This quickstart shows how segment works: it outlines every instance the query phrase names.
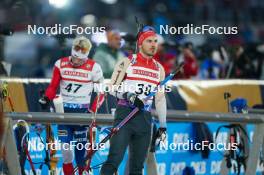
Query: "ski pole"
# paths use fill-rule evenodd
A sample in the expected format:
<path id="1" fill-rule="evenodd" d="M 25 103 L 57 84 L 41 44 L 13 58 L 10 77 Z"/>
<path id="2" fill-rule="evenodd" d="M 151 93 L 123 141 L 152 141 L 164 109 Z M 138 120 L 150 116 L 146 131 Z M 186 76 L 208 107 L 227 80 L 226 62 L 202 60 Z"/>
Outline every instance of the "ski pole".
<path id="1" fill-rule="evenodd" d="M 94 144 L 92 143 L 95 141 L 96 133 L 96 117 L 99 106 L 99 102 L 101 97 L 100 98 L 100 94 L 99 92 L 96 100 L 96 104 L 95 111 L 93 113 L 92 117 L 92 121 L 89 127 L 89 141 L 90 143 L 89 150 L 87 150 L 87 155 L 91 154 L 91 153 L 93 149 Z M 90 167 L 91 163 L 91 159 L 86 159 L 86 165 L 84 169 L 85 171 L 89 172 L 91 170 Z M 78 167 L 76 166 L 74 169 L 73 174 L 74 174 L 78 171 Z"/>

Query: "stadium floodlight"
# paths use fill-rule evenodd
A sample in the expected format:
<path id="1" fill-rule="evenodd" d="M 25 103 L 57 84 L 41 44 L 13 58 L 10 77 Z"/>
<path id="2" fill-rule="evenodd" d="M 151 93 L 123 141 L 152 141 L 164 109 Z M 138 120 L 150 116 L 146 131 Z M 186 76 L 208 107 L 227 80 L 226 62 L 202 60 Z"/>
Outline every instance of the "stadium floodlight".
<path id="1" fill-rule="evenodd" d="M 111 4 L 109 5 L 117 3 L 118 0 L 100 0 L 103 2 L 107 4 Z"/>
<path id="2" fill-rule="evenodd" d="M 55 7 L 58 8 L 62 8 L 66 6 L 69 2 L 69 0 L 49 0 L 49 3 Z"/>

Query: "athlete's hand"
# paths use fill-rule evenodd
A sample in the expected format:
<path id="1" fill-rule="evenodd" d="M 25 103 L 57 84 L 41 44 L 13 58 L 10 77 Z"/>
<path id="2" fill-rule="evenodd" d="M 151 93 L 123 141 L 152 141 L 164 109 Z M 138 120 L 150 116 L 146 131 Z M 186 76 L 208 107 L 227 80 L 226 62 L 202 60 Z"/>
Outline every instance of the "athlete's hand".
<path id="1" fill-rule="evenodd" d="M 47 109 L 49 107 L 50 103 L 50 101 L 48 97 L 44 96 L 42 97 L 38 100 L 38 101 L 41 106 L 42 109 Z"/>
<path id="2" fill-rule="evenodd" d="M 139 108 L 140 109 L 144 108 L 144 104 L 143 101 L 138 98 L 138 94 L 137 96 L 136 94 L 127 92 L 125 95 L 127 100 L 128 100 L 130 104 L 134 106 Z"/>

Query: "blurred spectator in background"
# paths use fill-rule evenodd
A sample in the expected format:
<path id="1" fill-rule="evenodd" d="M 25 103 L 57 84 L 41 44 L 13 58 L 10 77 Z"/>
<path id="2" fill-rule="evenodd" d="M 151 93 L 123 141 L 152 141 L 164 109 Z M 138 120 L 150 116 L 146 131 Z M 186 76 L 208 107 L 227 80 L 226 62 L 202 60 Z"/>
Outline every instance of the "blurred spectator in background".
<path id="1" fill-rule="evenodd" d="M 127 35 L 126 33 L 123 37 L 122 35 L 122 39 L 124 40 L 124 46 L 122 46 L 122 51 L 126 57 L 127 57 L 133 54 L 135 51 L 136 36 L 135 36 L 132 34 L 127 33 Z"/>
<path id="2" fill-rule="evenodd" d="M 176 54 L 168 50 L 168 44 L 167 42 L 166 44 L 164 39 L 161 35 L 157 35 L 158 37 L 158 48 L 157 52 L 154 56 L 154 59 L 158 61 L 163 67 L 166 75 L 170 74 L 174 69 L 176 65 Z"/>
<path id="3" fill-rule="evenodd" d="M 164 68 L 166 76 L 168 75 L 175 69 L 176 65 L 176 54 L 174 53 L 167 53 L 164 55 L 164 60 L 166 61 L 162 64 Z"/>
<path id="4" fill-rule="evenodd" d="M 209 56 L 208 53 L 204 53 L 205 57 L 205 60 L 201 63 L 200 68 L 199 75 L 199 79 L 214 79 L 225 78 L 226 69 L 228 65 L 229 61 L 227 53 L 224 47 L 222 46 L 218 47 L 218 49 L 214 49 L 214 50 L 209 52 Z"/>
<path id="5" fill-rule="evenodd" d="M 101 43 L 97 48 L 93 57 L 93 58 L 102 68 L 104 75 L 105 78 L 110 78 L 113 72 L 116 62 L 124 56 L 120 49 L 121 45 L 121 36 L 119 31 L 117 30 L 110 30 L 106 32 L 107 38 L 107 44 L 105 43 Z"/>
<path id="6" fill-rule="evenodd" d="M 158 46 L 156 54 L 154 55 L 154 59 L 157 60 L 164 68 L 164 64 L 166 63 L 166 61 L 164 57 L 165 51 L 164 42 L 165 42 L 163 37 L 161 35 L 157 34 L 158 44 Z"/>
<path id="7" fill-rule="evenodd" d="M 198 63 L 196 56 L 195 56 L 193 51 L 193 47 L 192 43 L 189 42 L 185 44 L 183 49 L 178 58 L 177 63 L 179 64 L 183 62 L 184 62 L 183 72 L 178 75 L 177 79 L 191 79 L 193 77 L 197 76 L 199 68 Z"/>
<path id="8" fill-rule="evenodd" d="M 201 63 L 200 68 L 199 75 L 199 79 L 215 79 L 219 78 L 220 73 L 221 69 L 221 65 L 216 62 L 212 57 L 209 56 L 205 58 L 205 60 Z"/>
<path id="9" fill-rule="evenodd" d="M 235 48 L 234 53 L 233 60 L 230 65 L 229 68 L 227 77 L 229 78 L 233 78 L 250 79 L 258 79 L 258 77 L 256 77 L 256 68 L 253 63 L 252 61 L 245 52 L 244 48 L 241 46 L 239 46 Z"/>

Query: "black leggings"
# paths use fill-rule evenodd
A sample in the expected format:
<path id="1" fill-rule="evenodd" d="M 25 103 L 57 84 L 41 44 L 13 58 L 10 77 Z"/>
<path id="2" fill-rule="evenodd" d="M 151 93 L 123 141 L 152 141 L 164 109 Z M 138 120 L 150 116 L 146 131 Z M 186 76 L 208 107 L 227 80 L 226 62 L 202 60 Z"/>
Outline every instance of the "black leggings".
<path id="1" fill-rule="evenodd" d="M 151 132 L 151 116 L 150 112 L 142 111 L 138 111 L 131 120 L 122 127 L 110 140 L 110 147 L 109 154 L 107 160 L 102 167 L 100 175 L 113 175 L 115 171 L 117 171 L 118 167 L 122 161 L 127 147 L 129 144 L 129 175 L 142 175 L 142 170 L 144 166 L 144 162 L 146 157 L 150 142 Z M 121 121 L 133 110 L 128 107 L 122 106 L 118 106 L 116 110 L 115 116 L 114 127 Z"/>

